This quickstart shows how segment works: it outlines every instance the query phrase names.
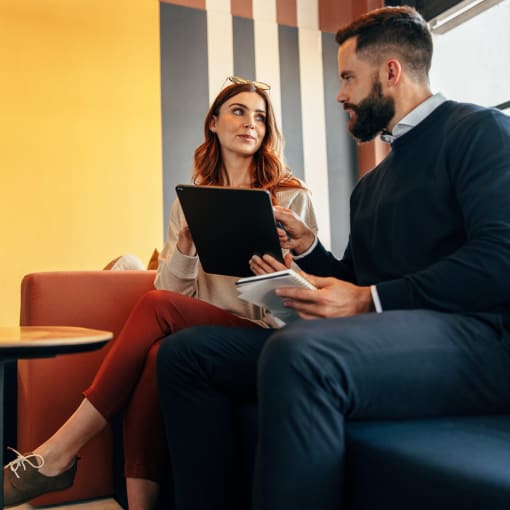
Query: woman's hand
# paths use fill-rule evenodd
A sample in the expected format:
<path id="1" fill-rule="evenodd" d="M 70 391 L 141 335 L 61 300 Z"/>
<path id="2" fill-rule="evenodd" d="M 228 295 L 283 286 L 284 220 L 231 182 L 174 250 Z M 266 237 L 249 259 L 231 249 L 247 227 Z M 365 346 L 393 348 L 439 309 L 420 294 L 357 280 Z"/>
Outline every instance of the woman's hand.
<path id="1" fill-rule="evenodd" d="M 305 252 L 313 243 L 316 237 L 314 232 L 297 216 L 295 212 L 290 209 L 284 208 L 280 206 L 273 206 L 275 219 L 283 226 L 285 230 L 279 227 L 277 228 L 280 242 L 282 248 L 291 250 L 295 254 L 300 254 Z"/>
<path id="2" fill-rule="evenodd" d="M 177 243 L 176 245 L 179 252 L 185 255 L 190 256 L 195 256 L 197 252 L 188 225 L 185 225 L 180 231 L 178 235 Z"/>
<path id="3" fill-rule="evenodd" d="M 287 269 L 291 266 L 292 262 L 292 257 L 290 254 L 286 254 L 284 258 L 285 264 L 283 264 L 270 255 L 259 256 L 255 255 L 250 259 L 249 264 L 250 268 L 254 274 L 258 275 L 270 273 Z"/>

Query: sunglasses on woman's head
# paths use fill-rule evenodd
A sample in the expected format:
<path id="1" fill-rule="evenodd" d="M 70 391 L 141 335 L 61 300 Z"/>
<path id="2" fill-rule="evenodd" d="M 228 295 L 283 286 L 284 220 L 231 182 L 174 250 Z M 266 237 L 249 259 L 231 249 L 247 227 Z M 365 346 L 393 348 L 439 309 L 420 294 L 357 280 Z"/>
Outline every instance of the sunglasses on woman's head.
<path id="1" fill-rule="evenodd" d="M 245 78 L 238 76 L 229 76 L 228 75 L 227 80 L 235 84 L 251 84 L 253 85 L 257 88 L 263 90 L 268 91 L 272 88 L 269 84 L 262 82 L 249 80 Z"/>

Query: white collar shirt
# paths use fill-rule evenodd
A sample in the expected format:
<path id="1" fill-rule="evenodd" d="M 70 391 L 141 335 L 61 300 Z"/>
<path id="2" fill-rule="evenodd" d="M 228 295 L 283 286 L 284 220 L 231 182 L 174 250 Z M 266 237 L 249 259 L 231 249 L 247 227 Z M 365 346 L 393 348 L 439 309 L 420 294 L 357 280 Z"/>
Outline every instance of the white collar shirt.
<path id="1" fill-rule="evenodd" d="M 420 104 L 400 120 L 395 126 L 392 132 L 384 131 L 381 135 L 381 139 L 385 142 L 391 144 L 395 140 L 415 127 L 434 111 L 439 106 L 447 100 L 441 93 L 436 93 Z"/>

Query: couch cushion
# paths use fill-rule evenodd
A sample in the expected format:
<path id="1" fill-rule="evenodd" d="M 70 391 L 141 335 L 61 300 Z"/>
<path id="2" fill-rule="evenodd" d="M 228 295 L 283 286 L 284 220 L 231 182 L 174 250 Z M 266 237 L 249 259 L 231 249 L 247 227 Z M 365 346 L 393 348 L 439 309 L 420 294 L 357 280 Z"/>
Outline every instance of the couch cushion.
<path id="1" fill-rule="evenodd" d="M 347 471 L 346 488 L 348 492 L 352 510 L 379 509 L 448 510 L 499 510 L 510 507 L 510 416 L 488 416 L 377 422 L 350 422 L 347 428 Z"/>

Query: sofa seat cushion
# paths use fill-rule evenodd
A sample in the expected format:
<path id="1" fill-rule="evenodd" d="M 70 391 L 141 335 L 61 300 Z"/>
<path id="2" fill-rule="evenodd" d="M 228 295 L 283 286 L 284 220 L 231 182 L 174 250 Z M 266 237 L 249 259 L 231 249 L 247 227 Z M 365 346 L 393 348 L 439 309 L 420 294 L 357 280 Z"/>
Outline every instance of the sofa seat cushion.
<path id="1" fill-rule="evenodd" d="M 352 510 L 379 509 L 448 510 L 499 510 L 510 507 L 510 416 L 461 417 L 401 421 L 351 422 L 347 425 L 346 441 L 346 489 Z"/>

